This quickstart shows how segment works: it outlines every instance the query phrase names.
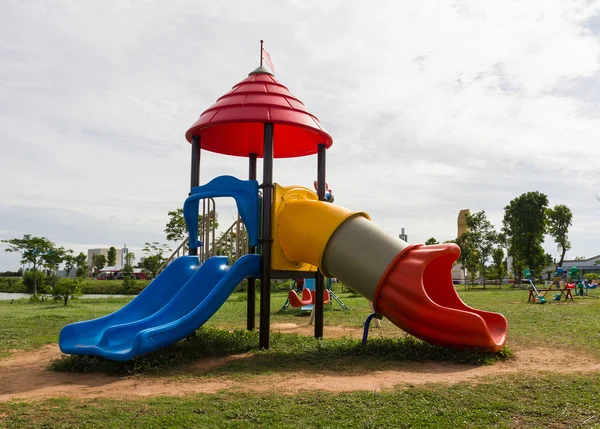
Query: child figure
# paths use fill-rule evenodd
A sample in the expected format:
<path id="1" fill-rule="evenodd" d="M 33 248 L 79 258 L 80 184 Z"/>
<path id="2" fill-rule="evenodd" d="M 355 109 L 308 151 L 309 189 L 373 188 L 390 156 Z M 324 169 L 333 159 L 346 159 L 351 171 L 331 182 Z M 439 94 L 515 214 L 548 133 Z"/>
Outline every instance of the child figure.
<path id="1" fill-rule="evenodd" d="M 334 199 L 333 193 L 332 190 L 330 190 L 327 183 L 325 185 L 325 198 L 327 202 L 333 203 Z M 318 191 L 318 184 L 317 180 L 314 181 L 314 185 L 315 191 L 319 192 Z"/>

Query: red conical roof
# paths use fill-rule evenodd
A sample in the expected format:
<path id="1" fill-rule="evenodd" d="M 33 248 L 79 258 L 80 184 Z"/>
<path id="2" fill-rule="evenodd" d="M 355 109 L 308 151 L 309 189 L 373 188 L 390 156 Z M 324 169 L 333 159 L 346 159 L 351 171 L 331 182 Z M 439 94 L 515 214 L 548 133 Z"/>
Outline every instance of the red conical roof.
<path id="1" fill-rule="evenodd" d="M 259 68 L 221 97 L 214 104 L 201 114 L 199 118 L 186 133 L 186 138 L 190 143 L 193 136 L 201 136 L 201 149 L 227 155 L 246 157 L 255 152 L 260 158 L 263 154 L 263 123 L 274 123 L 274 158 L 300 157 L 317 153 L 317 144 L 325 144 L 328 149 L 332 144 L 332 138 L 323 128 L 318 119 L 305 108 L 304 104 L 262 67 Z"/>

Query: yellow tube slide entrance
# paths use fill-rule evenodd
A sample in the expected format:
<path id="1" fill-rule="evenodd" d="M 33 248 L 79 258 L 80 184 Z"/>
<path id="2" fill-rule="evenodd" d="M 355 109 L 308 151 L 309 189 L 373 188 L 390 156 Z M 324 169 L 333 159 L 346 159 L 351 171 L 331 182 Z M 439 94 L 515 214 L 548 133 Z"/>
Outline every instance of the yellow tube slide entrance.
<path id="1" fill-rule="evenodd" d="M 369 217 L 365 212 L 354 212 L 342 207 L 318 200 L 317 194 L 307 188 L 293 186 L 285 188 L 275 183 L 273 211 L 273 240 L 272 269 L 286 271 L 316 271 L 317 266 L 321 267 L 325 248 L 329 240 L 337 228 L 347 219 L 357 216 Z"/>

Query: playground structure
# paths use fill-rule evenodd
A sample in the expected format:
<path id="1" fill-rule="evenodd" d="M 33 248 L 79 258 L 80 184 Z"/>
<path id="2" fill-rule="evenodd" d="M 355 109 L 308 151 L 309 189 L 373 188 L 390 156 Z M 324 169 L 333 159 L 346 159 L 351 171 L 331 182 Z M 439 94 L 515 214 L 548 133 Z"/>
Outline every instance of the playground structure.
<path id="1" fill-rule="evenodd" d="M 508 323 L 501 314 L 471 308 L 460 299 L 453 285 L 451 270 L 461 251 L 456 244 L 431 245 L 411 244 L 387 234 L 373 224 L 366 212 L 353 211 L 326 201 L 326 151 L 334 142 L 316 117 L 263 65 L 262 64 L 202 113 L 185 134 L 191 145 L 191 190 L 184 204 L 184 215 L 187 225 L 189 254 L 173 258 L 153 282 L 125 307 L 102 318 L 67 325 L 60 331 L 59 344 L 62 353 L 94 355 L 122 361 L 168 346 L 192 334 L 220 308 L 242 280 L 248 280 L 247 329 L 255 329 L 256 278 L 260 278 L 259 346 L 268 350 L 270 342 L 271 279 L 305 278 L 315 281 L 311 301 L 314 306 L 314 336 L 322 339 L 325 297 L 325 278 L 336 278 L 369 300 L 378 319 L 384 317 L 403 330 L 429 343 L 452 348 L 470 348 L 495 353 L 505 345 Z M 204 239 L 206 230 L 199 226 L 200 202 L 228 196 L 234 199 L 247 236 L 245 254 L 241 255 L 238 242 L 234 257 L 218 256 Z M 273 162 L 275 158 L 303 157 L 317 154 L 317 192 L 301 186 L 285 186 L 273 182 Z M 200 186 L 201 149 L 225 155 L 249 158 L 248 181 L 230 176 L 219 176 Z M 257 158 L 263 158 L 263 183 L 256 181 Z"/>
<path id="2" fill-rule="evenodd" d="M 563 267 L 558 267 L 555 272 L 552 280 L 541 289 L 536 287 L 532 279 L 533 273 L 528 269 L 524 269 L 524 277 L 527 281 L 529 285 L 529 295 L 528 302 L 533 302 L 543 304 L 547 302 L 546 295 L 551 292 L 556 292 L 552 298 L 553 301 L 560 301 L 564 297 L 566 301 L 570 299 L 574 303 L 573 292 L 579 297 L 584 298 L 588 298 L 599 299 L 600 297 L 588 294 L 589 289 L 595 289 L 598 287 L 597 283 L 587 281 L 589 280 L 580 279 L 579 270 L 577 267 L 570 267 L 568 274 Z M 566 274 L 566 281 L 562 280 Z"/>

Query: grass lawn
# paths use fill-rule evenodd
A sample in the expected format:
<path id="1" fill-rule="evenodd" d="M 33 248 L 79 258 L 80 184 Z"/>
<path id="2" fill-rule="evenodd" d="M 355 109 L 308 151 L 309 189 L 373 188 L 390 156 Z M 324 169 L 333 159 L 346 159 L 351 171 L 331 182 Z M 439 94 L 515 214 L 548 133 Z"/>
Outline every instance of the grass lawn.
<path id="1" fill-rule="evenodd" d="M 600 427 L 600 373 L 586 374 L 524 374 L 483 379 L 480 384 L 431 384 L 380 392 L 331 393 L 311 391 L 295 395 L 229 392 L 171 397 L 158 397 L 123 401 L 100 399 L 89 400 L 55 399 L 0 403 L 0 428 L 93 428 L 243 427 L 431 427 L 524 427 L 581 428 Z M 528 291 L 505 289 L 458 291 L 464 301 L 473 307 L 503 313 L 509 321 L 509 348 L 499 355 L 484 355 L 435 347 L 405 335 L 388 321 L 383 321 L 381 330 L 372 330 L 368 347 L 364 348 L 357 339 L 327 339 L 319 342 L 307 336 L 273 333 L 270 351 L 256 351 L 258 333 L 244 331 L 246 304 L 245 294 L 235 293 L 195 337 L 131 362 L 117 364 L 96 358 L 67 357 L 52 364 L 56 371 L 98 371 L 114 374 L 168 374 L 175 379 L 183 377 L 235 377 L 249 384 L 257 374 L 308 369 L 316 376 L 347 370 L 358 365 L 381 368 L 392 367 L 396 361 L 425 360 L 487 364 L 511 357 L 510 348 L 551 347 L 582 351 L 600 360 L 600 300 L 575 298 L 575 302 L 550 302 L 544 305 L 527 303 Z M 66 324 L 107 314 L 125 305 L 132 298 L 73 300 L 66 309 L 62 304 L 0 301 L 0 355 L 7 356 L 10 350 L 29 350 L 57 341 L 58 332 Z M 326 306 L 325 325 L 337 325 L 360 329 L 370 311 L 366 300 L 339 292 L 341 298 L 352 310 L 344 311 L 336 304 Z M 202 357 L 234 354 L 252 352 L 253 359 L 233 362 L 195 375 L 186 374 L 185 365 Z M 286 298 L 286 293 L 273 293 L 271 322 L 305 324 L 309 316 L 295 309 L 278 312 Z"/>
<path id="2" fill-rule="evenodd" d="M 509 321 L 508 344 L 512 346 L 538 346 L 561 347 L 590 352 L 595 358 L 600 356 L 600 299 L 584 298 L 575 298 L 575 302 L 550 302 L 544 305 L 527 303 L 528 292 L 523 290 L 484 290 L 458 291 L 463 300 L 473 307 L 502 313 Z M 25 300 L 17 300 L 12 304 L 8 301 L 0 301 L 0 356 L 6 356 L 9 350 L 26 350 L 40 347 L 45 344 L 56 342 L 61 328 L 68 323 L 95 318 L 112 312 L 127 304 L 132 298 L 82 299 L 70 301 L 68 307 L 64 308 L 61 303 L 51 301 L 43 303 L 30 303 Z M 325 324 L 343 326 L 360 329 L 370 312 L 367 301 L 363 298 L 337 292 L 341 299 L 351 310 L 346 312 L 336 303 L 325 306 Z M 234 293 L 226 303 L 209 321 L 206 326 L 228 329 L 244 328 L 246 323 L 246 294 Z M 290 307 L 282 312 L 278 312 L 285 301 L 287 294 L 276 291 L 271 298 L 271 323 L 287 323 L 306 324 L 309 314 Z M 402 331 L 384 319 L 381 330 L 373 331 L 371 335 L 389 337 L 404 337 Z"/>
<path id="3" fill-rule="evenodd" d="M 32 402 L 20 402 L 0 403 L 0 427 L 7 428 L 222 428 L 411 428 L 415 427 L 430 428 L 588 428 L 599 427 L 600 403 L 597 399 L 600 392 L 600 375 L 589 376 L 504 377 L 493 383 L 476 385 L 460 384 L 451 386 L 428 385 L 385 392 L 359 392 L 335 394 L 320 392 L 308 392 L 296 395 L 229 393 L 191 395 L 177 398 L 163 397 L 129 401 L 57 399 Z"/>

